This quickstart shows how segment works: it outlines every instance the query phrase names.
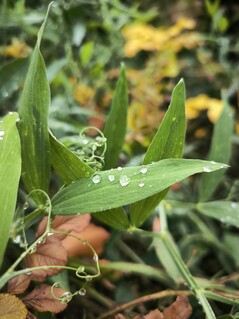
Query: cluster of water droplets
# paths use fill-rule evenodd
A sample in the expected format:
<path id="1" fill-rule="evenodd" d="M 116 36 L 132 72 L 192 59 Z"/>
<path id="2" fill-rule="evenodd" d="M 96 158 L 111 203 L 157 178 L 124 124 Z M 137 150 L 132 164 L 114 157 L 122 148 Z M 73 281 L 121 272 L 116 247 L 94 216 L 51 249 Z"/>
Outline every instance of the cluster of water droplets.
<path id="1" fill-rule="evenodd" d="M 123 187 L 124 187 L 130 184 L 131 180 L 131 178 L 126 174 L 121 174 L 117 180 L 119 184 Z M 145 184 L 143 180 L 143 175 L 144 175 L 148 172 L 148 168 L 146 166 L 142 166 L 139 171 L 142 176 L 142 181 L 139 182 L 138 185 L 140 188 L 144 187 Z M 92 182 L 95 184 L 100 184 L 104 175 L 105 174 L 95 173 L 92 178 Z M 116 177 L 113 173 L 109 173 L 111 174 L 107 175 L 107 178 L 109 182 L 114 182 L 116 181 Z M 117 169 L 120 173 L 123 169 L 122 167 L 118 167 Z"/>

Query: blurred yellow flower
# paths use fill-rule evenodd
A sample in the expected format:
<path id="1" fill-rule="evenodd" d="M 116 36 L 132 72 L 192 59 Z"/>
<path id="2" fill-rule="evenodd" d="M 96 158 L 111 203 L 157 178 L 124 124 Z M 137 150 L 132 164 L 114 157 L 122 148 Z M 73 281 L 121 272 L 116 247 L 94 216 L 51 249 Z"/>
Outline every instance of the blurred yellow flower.
<path id="1" fill-rule="evenodd" d="M 87 106 L 90 102 L 91 103 L 94 96 L 95 92 L 92 88 L 84 84 L 80 84 L 76 86 L 74 90 L 74 97 L 77 102 L 83 106 Z"/>
<path id="2" fill-rule="evenodd" d="M 186 101 L 186 115 L 187 119 L 193 119 L 197 118 L 202 110 L 207 110 L 207 115 L 209 120 L 213 123 L 215 123 L 218 119 L 220 115 L 223 108 L 223 103 L 222 101 L 217 99 L 211 98 L 204 94 L 199 95 L 195 97 L 189 98 Z"/>
<path id="3" fill-rule="evenodd" d="M 153 26 L 141 23 L 142 24 L 136 24 L 128 25 L 122 30 L 122 34 L 125 39 L 125 45 L 124 50 L 125 54 L 128 58 L 132 57 L 142 50 L 147 51 L 164 51 L 170 48 L 172 51 L 176 52 L 184 47 L 188 48 L 192 48 L 202 42 L 202 38 L 201 40 L 196 33 L 188 33 L 182 34 L 183 30 L 187 29 L 187 30 L 195 28 L 195 21 L 191 19 L 184 18 L 180 18 L 173 27 L 165 28 L 166 27 L 157 28 L 153 27 Z"/>
<path id="4" fill-rule="evenodd" d="M 7 57 L 20 58 L 24 58 L 30 55 L 30 54 L 32 50 L 25 42 L 23 42 L 16 38 L 12 38 L 11 43 L 10 45 L 2 47 L 1 54 Z"/>

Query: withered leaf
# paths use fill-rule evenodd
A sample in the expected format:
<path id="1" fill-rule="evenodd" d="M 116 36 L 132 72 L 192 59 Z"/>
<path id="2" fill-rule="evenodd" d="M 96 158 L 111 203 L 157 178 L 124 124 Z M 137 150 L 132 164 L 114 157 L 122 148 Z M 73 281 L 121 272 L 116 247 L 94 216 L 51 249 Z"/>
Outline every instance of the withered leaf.
<path id="1" fill-rule="evenodd" d="M 56 231 L 61 231 L 69 233 L 73 231 L 79 233 L 84 229 L 86 228 L 89 223 L 91 218 L 90 214 L 83 214 L 85 215 L 81 215 L 77 216 L 76 215 L 62 216 L 57 216 L 53 219 L 52 224 L 52 229 Z M 40 235 L 42 235 L 46 228 L 47 224 L 48 217 L 44 217 L 42 221 L 39 224 L 38 229 L 36 235 L 37 239 Z M 64 235 L 58 235 L 59 237 L 64 238 Z"/>
<path id="2" fill-rule="evenodd" d="M 48 236 L 45 242 L 38 245 L 36 253 L 27 255 L 24 260 L 24 266 L 27 268 L 43 266 L 62 266 L 66 265 L 67 261 L 67 253 L 66 249 L 62 245 L 60 240 L 54 236 Z M 60 272 L 62 269 L 52 268 L 50 269 L 45 269 L 32 271 L 32 275 L 29 277 L 33 280 L 39 281 L 43 281 L 46 276 L 52 276 Z"/>
<path id="3" fill-rule="evenodd" d="M 22 299 L 24 303 L 25 303 L 27 307 L 31 307 L 40 312 L 45 312 L 49 311 L 54 313 L 58 313 L 64 310 L 67 306 L 67 304 L 63 304 L 61 303 L 56 299 L 54 297 L 51 292 L 51 286 L 44 284 L 42 284 L 29 293 L 29 294 Z M 64 290 L 60 288 L 54 288 L 54 294 L 58 297 L 62 296 L 64 292 Z"/>
<path id="4" fill-rule="evenodd" d="M 27 289 L 29 285 L 31 280 L 29 276 L 25 274 L 21 274 L 17 276 L 8 281 L 8 285 L 7 289 L 8 293 L 17 295 L 22 293 Z"/>
<path id="5" fill-rule="evenodd" d="M 0 294 L 0 319 L 25 319 L 27 315 L 27 309 L 26 307 L 20 299 L 14 295 L 6 294 Z"/>
<path id="6" fill-rule="evenodd" d="M 165 318 L 163 314 L 158 309 L 154 309 L 156 310 L 151 311 L 146 315 L 143 317 L 146 319 L 163 319 Z M 177 317 L 173 318 L 175 317 L 171 317 L 171 319 L 177 319 Z"/>
<path id="7" fill-rule="evenodd" d="M 192 308 L 186 296 L 178 296 L 175 302 L 168 307 L 163 311 L 164 317 L 162 318 L 166 319 L 170 319 L 174 318 L 181 319 L 188 319 L 190 316 L 192 312 Z"/>

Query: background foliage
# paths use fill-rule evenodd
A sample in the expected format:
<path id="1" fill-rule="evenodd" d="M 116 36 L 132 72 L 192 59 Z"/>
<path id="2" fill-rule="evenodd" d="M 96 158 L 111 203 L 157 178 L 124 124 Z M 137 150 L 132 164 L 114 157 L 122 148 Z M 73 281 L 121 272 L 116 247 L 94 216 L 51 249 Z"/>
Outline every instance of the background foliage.
<path id="1" fill-rule="evenodd" d="M 122 123 L 120 142 L 126 132 L 126 137 L 118 164 L 113 142 L 107 151 L 105 168 L 137 165 L 142 161 L 146 166 L 150 152 L 144 155 L 164 118 L 165 127 L 170 124 L 165 115 L 169 104 L 174 105 L 172 91 L 182 77 L 186 86 L 186 123 L 178 122 L 182 126 L 187 123 L 186 142 L 183 151 L 180 145 L 174 151 L 172 143 L 168 138 L 167 154 L 153 160 L 179 156 L 182 151 L 184 158 L 198 158 L 231 164 L 224 176 L 222 170 L 201 176 L 195 176 L 174 184 L 160 209 L 160 223 L 168 237 L 166 241 L 144 237 L 139 234 L 122 233 L 108 226 L 110 237 L 104 250 L 102 269 L 103 275 L 89 286 L 88 296 L 72 302 L 64 315 L 82 316 L 87 312 L 87 318 L 95 318 L 119 303 L 125 302 L 166 289 L 183 290 L 180 280 L 182 270 L 167 250 L 168 245 L 180 253 L 190 272 L 195 276 L 197 284 L 213 293 L 222 288 L 221 295 L 230 299 L 219 303 L 214 295 L 210 295 L 212 306 L 218 318 L 238 318 L 238 224 L 239 153 L 238 90 L 238 57 L 239 45 L 237 37 L 238 21 L 238 4 L 232 1 L 212 0 L 191 2 L 180 0 L 174 2 L 149 0 L 145 1 L 95 0 L 55 1 L 48 19 L 41 45 L 41 51 L 44 61 L 35 45 L 38 31 L 47 11 L 48 1 L 4 1 L 0 7 L 0 116 L 19 110 L 19 115 L 23 121 L 34 121 L 36 114 L 30 114 L 31 106 L 41 105 L 42 101 L 49 107 L 49 116 L 39 111 L 43 122 L 47 119 L 51 130 L 61 143 L 57 143 L 50 136 L 50 145 L 46 145 L 47 127 L 32 132 L 46 147 L 54 149 L 52 159 L 55 170 L 61 172 L 61 179 L 52 172 L 50 181 L 46 179 L 50 169 L 48 153 L 41 154 L 42 144 L 33 145 L 31 140 L 27 140 L 27 152 L 23 151 L 26 164 L 37 151 L 39 160 L 32 175 L 41 171 L 42 180 L 37 180 L 26 191 L 21 181 L 17 205 L 23 205 L 27 195 L 33 188 L 49 189 L 49 194 L 54 195 L 64 181 L 67 185 L 79 175 L 78 167 L 87 167 L 79 161 L 87 156 L 90 166 L 81 177 L 86 177 L 96 169 L 103 167 L 101 162 L 91 162 L 92 149 L 85 145 L 94 145 L 93 131 L 81 131 L 87 126 L 94 126 L 104 131 L 106 137 L 110 137 L 118 127 L 108 126 L 104 128 L 109 112 L 112 122 L 120 119 L 110 109 L 110 105 L 115 105 L 114 109 L 129 102 L 127 123 Z M 35 83 L 26 79 L 31 53 L 34 57 L 35 67 L 46 64 L 46 73 L 39 74 L 35 81 L 47 78 L 50 84 L 51 104 L 48 87 L 41 87 L 43 94 L 39 104 L 35 95 L 31 100 L 23 96 L 32 91 Z M 143 231 L 157 231 L 158 208 L 148 219 L 137 220 L 135 211 L 140 209 L 140 201 L 131 207 L 130 223 L 137 226 L 143 223 Z M 157 307 L 162 310 L 173 300 L 169 297 L 162 300 L 156 300 L 129 313 L 132 318 L 138 313 L 145 313 Z M 20 249 L 10 241 L 5 256 L 3 270 L 12 264 Z M 122 216 L 115 228 L 122 229 L 130 226 L 124 211 L 116 209 L 113 216 Z M 71 159 L 72 176 L 66 175 L 64 166 L 59 166 L 59 154 Z M 195 298 L 189 297 L 193 309 L 192 318 L 202 318 L 203 313 Z M 123 100 L 113 100 L 117 81 L 121 75 L 117 90 Z M 72 266 L 76 265 L 82 257 L 77 256 L 70 261 Z M 20 163 L 14 162 L 14 170 L 17 178 Z M 72 287 L 78 286 L 70 274 L 68 278 Z M 103 212 L 94 223 L 107 219 Z M 28 236 L 33 238 L 35 230 L 29 229 Z M 129 98 L 125 94 L 127 78 Z M 18 153 L 19 146 L 9 145 Z M 163 218 L 166 214 L 168 220 L 163 227 Z M 21 111 L 29 106 L 29 113 Z M 34 201 L 42 202 L 41 196 Z M 20 135 L 25 136 L 20 126 Z M 125 110 L 120 113 L 124 119 Z M 8 115 L 8 121 L 15 115 Z M 12 214 L 8 222 L 10 228 Z M 125 68 L 119 66 L 123 61 Z M 83 306 L 77 311 L 79 303 Z M 28 184 L 26 176 L 23 182 Z M 165 131 L 162 124 L 161 133 Z M 67 147 L 75 153 L 68 152 Z M 8 182 L 17 184 L 16 180 Z M 115 157 L 109 156 L 112 151 Z M 112 226 L 112 221 L 106 223 Z"/>

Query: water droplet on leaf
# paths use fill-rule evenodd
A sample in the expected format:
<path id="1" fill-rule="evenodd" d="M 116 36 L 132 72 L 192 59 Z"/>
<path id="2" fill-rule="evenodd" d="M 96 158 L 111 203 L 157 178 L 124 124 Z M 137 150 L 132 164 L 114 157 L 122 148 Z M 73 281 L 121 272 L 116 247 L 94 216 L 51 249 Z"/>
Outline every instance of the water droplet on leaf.
<path id="1" fill-rule="evenodd" d="M 117 169 L 118 171 L 122 171 L 122 167 L 118 167 Z"/>
<path id="2" fill-rule="evenodd" d="M 140 170 L 141 173 L 143 174 L 147 173 L 147 168 L 146 167 L 142 167 Z"/>
<path id="3" fill-rule="evenodd" d="M 138 187 L 142 187 L 140 188 L 144 187 L 144 182 L 140 182 L 138 185 L 140 186 Z"/>
<path id="4" fill-rule="evenodd" d="M 100 183 L 101 179 L 101 176 L 97 174 L 98 175 L 94 175 L 92 178 L 92 182 L 95 184 L 96 184 Z"/>
<path id="5" fill-rule="evenodd" d="M 204 168 L 203 166 L 203 171 L 206 172 L 211 172 L 212 170 L 209 166 L 205 166 Z"/>
<path id="6" fill-rule="evenodd" d="M 109 175 L 108 178 L 110 182 L 111 180 L 111 182 L 115 180 L 115 176 L 113 175 Z"/>
<path id="7" fill-rule="evenodd" d="M 127 175 L 123 175 L 119 177 L 121 178 L 119 179 L 121 186 L 126 186 L 130 183 L 130 179 Z"/>

